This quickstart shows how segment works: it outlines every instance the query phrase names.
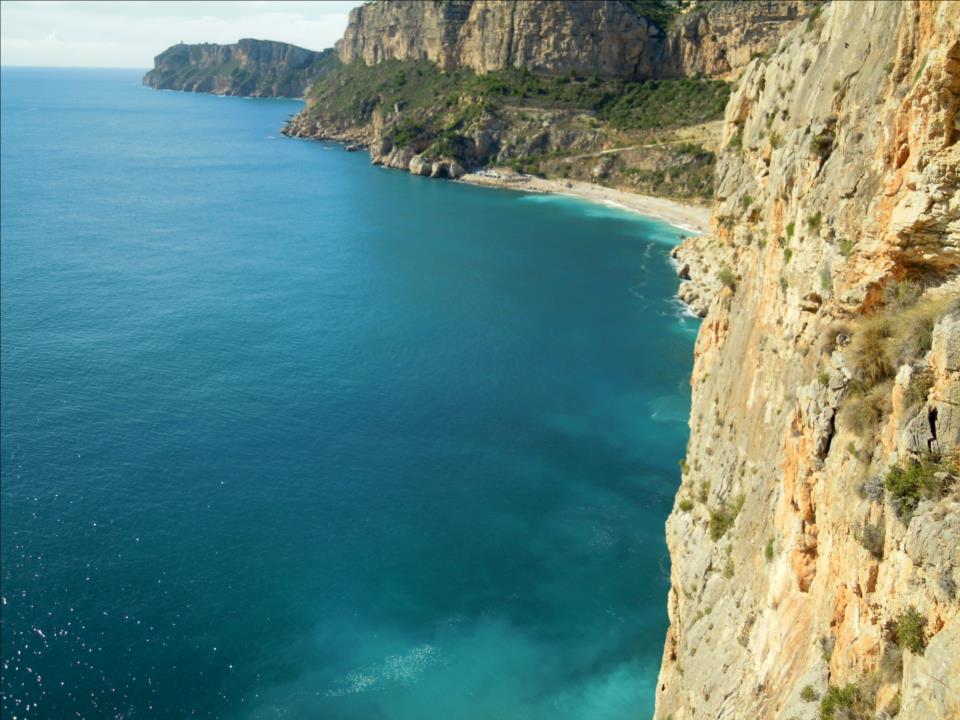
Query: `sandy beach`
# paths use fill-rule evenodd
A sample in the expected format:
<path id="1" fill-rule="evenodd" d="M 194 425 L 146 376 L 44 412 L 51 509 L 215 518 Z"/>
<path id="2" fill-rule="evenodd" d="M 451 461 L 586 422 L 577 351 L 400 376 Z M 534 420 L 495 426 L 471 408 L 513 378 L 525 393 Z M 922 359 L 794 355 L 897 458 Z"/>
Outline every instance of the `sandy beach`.
<path id="1" fill-rule="evenodd" d="M 627 192 L 580 181 L 542 178 L 498 169 L 463 175 L 458 181 L 471 184 L 530 192 L 563 194 L 636 212 L 646 216 L 663 220 L 682 229 L 703 234 L 709 229 L 710 212 L 709 208 L 683 204 L 672 200 Z"/>

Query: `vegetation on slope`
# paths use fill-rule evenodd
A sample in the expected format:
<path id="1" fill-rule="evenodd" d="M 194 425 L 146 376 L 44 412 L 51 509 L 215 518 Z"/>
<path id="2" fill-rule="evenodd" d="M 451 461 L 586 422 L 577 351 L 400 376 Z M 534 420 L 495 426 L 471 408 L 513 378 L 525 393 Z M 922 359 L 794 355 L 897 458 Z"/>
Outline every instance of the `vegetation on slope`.
<path id="1" fill-rule="evenodd" d="M 686 78 L 671 80 L 632 81 L 577 77 L 573 75 L 554 77 L 534 74 L 523 68 L 502 70 L 479 75 L 468 69 L 441 72 L 430 62 L 389 60 L 374 66 L 354 63 L 340 67 L 320 78 L 311 90 L 310 99 L 324 112 L 356 121 L 368 120 L 375 108 L 399 108 L 406 111 L 448 109 L 461 105 L 463 98 L 470 98 L 490 111 L 508 104 L 514 106 L 587 111 L 616 127 L 627 129 L 662 129 L 684 126 L 721 118 L 729 95 L 729 85 L 723 81 Z"/>
<path id="2" fill-rule="evenodd" d="M 933 500 L 941 498 L 952 485 L 959 471 L 952 459 L 943 457 L 935 453 L 926 453 L 915 459 L 908 460 L 903 466 L 897 465 L 890 468 L 884 480 L 884 485 L 891 495 L 891 501 L 898 517 L 908 522 L 910 518 L 922 500 Z"/>
<path id="3" fill-rule="evenodd" d="M 679 7 L 675 4 L 668 3 L 663 0 L 627 0 L 627 2 L 635 11 L 639 15 L 645 18 L 656 25 L 662 30 L 666 31 L 672 24 L 679 12 Z"/>
<path id="4" fill-rule="evenodd" d="M 715 155 L 699 145 L 675 136 L 678 130 L 721 118 L 730 90 L 724 81 L 687 78 L 673 80 L 629 81 L 571 75 L 549 76 L 515 68 L 479 74 L 465 68 L 441 73 L 431 62 L 390 60 L 371 67 L 357 62 L 330 70 L 315 83 L 309 97 L 311 114 L 325 126 L 364 128 L 377 116 L 384 124 L 384 133 L 395 147 L 412 147 L 418 152 L 456 159 L 466 166 L 480 166 L 492 162 L 511 165 L 515 170 L 618 184 L 648 192 L 667 187 L 678 197 L 710 197 Z M 499 144 L 479 150 L 473 140 L 479 130 L 494 125 L 500 134 L 513 128 L 519 138 L 543 136 L 541 145 L 506 148 Z M 651 147 L 666 149 L 666 161 L 652 164 L 636 161 L 658 155 Z M 641 147 L 647 149 L 641 156 L 616 153 L 617 148 Z"/>

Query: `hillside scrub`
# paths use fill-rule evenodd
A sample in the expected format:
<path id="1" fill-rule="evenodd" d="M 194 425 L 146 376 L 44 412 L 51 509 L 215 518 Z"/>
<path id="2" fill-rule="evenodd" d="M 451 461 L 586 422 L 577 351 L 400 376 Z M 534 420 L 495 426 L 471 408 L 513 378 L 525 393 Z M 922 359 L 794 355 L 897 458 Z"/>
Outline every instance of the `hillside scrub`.
<path id="1" fill-rule="evenodd" d="M 449 116 L 468 122 L 471 118 L 462 116 L 465 108 L 482 107 L 492 111 L 506 103 L 539 108 L 563 108 L 587 111 L 616 127 L 627 129 L 650 129 L 684 126 L 721 118 L 729 95 L 729 84 L 723 81 L 686 78 L 671 80 L 632 81 L 534 74 L 525 68 L 511 68 L 478 75 L 468 68 L 442 72 L 430 62 L 389 60 L 371 67 L 356 61 L 325 74 L 312 88 L 309 97 L 311 109 L 358 122 L 368 121 L 376 107 L 390 112 L 398 107 L 405 116 L 417 110 L 428 110 L 435 131 L 440 117 Z"/>
<path id="2" fill-rule="evenodd" d="M 873 712 L 876 692 L 860 684 L 848 684 L 842 687 L 838 686 L 829 686 L 820 703 L 820 716 L 822 720 L 867 720 L 873 717 Z"/>
<path id="3" fill-rule="evenodd" d="M 738 495 L 731 506 L 724 502 L 718 508 L 710 510 L 709 525 L 709 533 L 712 540 L 717 541 L 722 538 L 725 534 L 733 525 L 742 508 L 745 501 L 745 495 Z"/>
<path id="4" fill-rule="evenodd" d="M 659 27 L 660 29 L 665 31 L 671 27 L 678 13 L 678 7 L 672 4 L 668 4 L 665 0 L 627 0 L 628 4 L 633 8 L 637 15 L 645 18 Z"/>
<path id="5" fill-rule="evenodd" d="M 590 136 L 600 134 L 619 143 L 664 145 L 677 159 L 667 167 L 636 169 L 636 173 L 653 173 L 641 182 L 657 184 L 666 179 L 686 188 L 692 196 L 707 197 L 712 193 L 713 153 L 685 140 L 671 149 L 667 132 L 721 118 L 729 95 L 729 84 L 724 81 L 688 78 L 666 80 L 632 81 L 537 74 L 521 67 L 478 74 L 465 68 L 442 72 L 431 62 L 389 60 L 370 67 L 360 62 L 343 65 L 320 77 L 309 93 L 307 114 L 321 125 L 359 128 L 370 125 L 376 113 L 383 123 L 383 134 L 397 147 L 412 146 L 417 153 L 426 150 L 470 164 L 484 164 L 484 157 L 474 157 L 473 136 L 492 122 L 509 127 L 535 120 L 537 112 L 567 113 L 565 123 L 581 118 L 563 132 Z M 524 149 L 521 159 L 528 165 L 535 165 L 530 149 Z M 483 152 L 498 152 L 494 145 Z M 672 178 L 681 175 L 680 183 Z"/>
<path id="6" fill-rule="evenodd" d="M 310 91 L 304 117 L 310 126 L 328 129 L 336 136 L 369 135 L 373 126 L 383 154 L 399 148 L 432 160 L 452 159 L 468 169 L 494 164 L 508 166 L 517 172 L 595 182 L 635 192 L 668 196 L 683 200 L 706 200 L 713 195 L 716 154 L 702 146 L 698 132 L 687 129 L 722 117 L 731 89 L 726 81 L 697 78 L 638 81 L 537 73 L 524 68 L 510 68 L 479 74 L 466 67 L 441 72 L 431 61 L 389 60 L 370 66 L 358 61 L 339 66 L 319 78 Z M 609 152 L 612 145 L 627 151 L 623 156 Z"/>
<path id="7" fill-rule="evenodd" d="M 921 500 L 939 499 L 955 481 L 958 471 L 956 458 L 944 459 L 932 454 L 926 454 L 917 459 L 908 460 L 903 466 L 895 465 L 888 471 L 884 483 L 886 489 L 891 495 L 891 500 L 898 517 L 908 522 Z"/>

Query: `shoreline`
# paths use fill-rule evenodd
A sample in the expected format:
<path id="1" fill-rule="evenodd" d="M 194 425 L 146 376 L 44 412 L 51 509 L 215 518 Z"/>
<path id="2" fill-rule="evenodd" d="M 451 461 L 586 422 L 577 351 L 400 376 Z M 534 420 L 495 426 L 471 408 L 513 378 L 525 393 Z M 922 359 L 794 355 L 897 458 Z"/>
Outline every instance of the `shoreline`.
<path id="1" fill-rule="evenodd" d="M 664 221 L 684 231 L 702 234 L 708 232 L 711 213 L 709 208 L 684 204 L 670 199 L 632 193 L 581 181 L 571 180 L 546 179 L 535 176 L 496 170 L 495 174 L 488 171 L 466 174 L 456 180 L 472 185 L 546 194 L 565 195 L 638 213 L 647 217 Z"/>
<path id="2" fill-rule="evenodd" d="M 583 181 L 563 179 L 549 179 L 515 172 L 506 168 L 498 168 L 468 172 L 458 176 L 443 178 L 480 187 L 488 187 L 534 193 L 563 195 L 632 212 L 667 223 L 683 231 L 700 235 L 709 232 L 711 213 L 711 208 L 684 203 L 671 199 L 629 192 Z M 419 175 L 423 174 L 404 167 L 397 167 L 374 160 L 369 144 L 361 139 L 351 140 L 345 137 L 331 137 L 292 135 L 284 132 L 289 126 L 289 122 L 280 132 L 286 137 L 296 139 L 308 139 L 334 143 L 343 147 L 354 145 L 356 149 L 365 149 L 370 155 L 372 163 L 384 168 L 401 170 Z"/>

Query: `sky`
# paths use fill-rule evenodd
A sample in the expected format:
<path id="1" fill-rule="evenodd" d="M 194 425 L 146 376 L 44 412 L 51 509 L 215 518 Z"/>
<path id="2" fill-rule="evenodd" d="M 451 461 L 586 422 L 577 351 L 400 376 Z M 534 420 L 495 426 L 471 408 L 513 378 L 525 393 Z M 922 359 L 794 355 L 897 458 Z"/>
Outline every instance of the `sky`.
<path id="1" fill-rule="evenodd" d="M 349 9 L 361 4 L 361 0 L 329 0 L 313 2 L 255 1 L 154 1 L 150 2 L 98 1 L 29 1 L 1 0 L 0 5 L 0 65 L 35 66 L 151 68 L 154 57 L 173 44 L 205 42 L 232 43 L 246 37 L 283 41 L 314 50 L 331 47 L 346 27 Z"/>

